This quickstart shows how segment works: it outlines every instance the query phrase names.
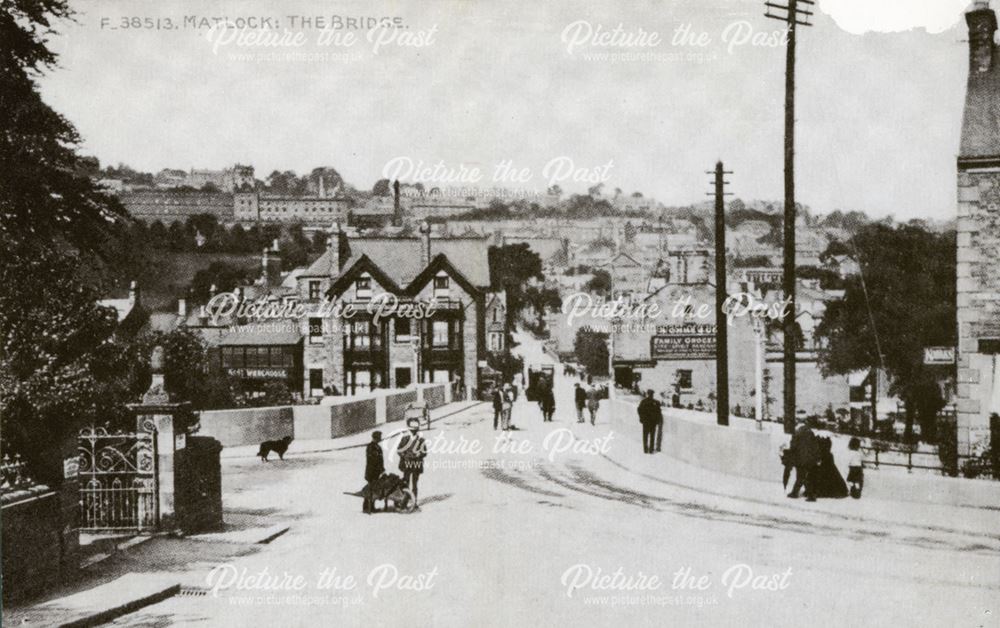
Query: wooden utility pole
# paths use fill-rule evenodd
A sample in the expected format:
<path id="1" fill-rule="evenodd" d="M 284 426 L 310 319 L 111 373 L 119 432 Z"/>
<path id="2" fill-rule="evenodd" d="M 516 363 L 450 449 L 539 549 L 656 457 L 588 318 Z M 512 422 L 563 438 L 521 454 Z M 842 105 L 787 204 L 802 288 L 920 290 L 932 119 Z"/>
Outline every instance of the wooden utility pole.
<path id="1" fill-rule="evenodd" d="M 783 21 L 787 24 L 788 32 L 786 51 L 784 171 L 783 270 L 783 290 L 787 303 L 783 319 L 783 420 L 785 432 L 790 434 L 794 432 L 796 420 L 796 365 L 795 300 L 796 282 L 795 263 L 796 259 L 795 236 L 796 211 L 794 189 L 794 97 L 796 36 L 797 26 L 811 26 L 807 19 L 813 14 L 807 9 L 801 9 L 799 5 L 813 6 L 813 0 L 788 0 L 788 6 L 766 2 L 766 17 Z M 771 14 L 772 8 L 778 14 Z"/>
<path id="2" fill-rule="evenodd" d="M 732 172 L 724 170 L 723 162 L 718 161 L 714 171 L 715 220 L 715 303 L 716 337 L 716 398 L 717 424 L 725 426 L 729 424 L 728 332 L 724 307 L 727 296 L 726 252 L 725 231 L 725 212 L 724 197 L 728 194 L 723 190 L 726 183 L 724 176 Z"/>

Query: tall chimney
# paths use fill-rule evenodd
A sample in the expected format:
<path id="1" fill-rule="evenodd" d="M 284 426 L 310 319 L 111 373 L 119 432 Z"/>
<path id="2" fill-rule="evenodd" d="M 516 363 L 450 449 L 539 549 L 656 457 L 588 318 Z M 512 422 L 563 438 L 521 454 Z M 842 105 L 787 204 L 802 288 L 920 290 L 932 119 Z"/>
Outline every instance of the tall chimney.
<path id="1" fill-rule="evenodd" d="M 989 8 L 989 2 L 985 0 L 976 0 L 971 10 L 965 14 L 969 32 L 970 76 L 979 73 L 988 72 L 992 66 L 994 49 L 994 36 L 997 29 L 997 20 L 994 11 Z"/>
<path id="2" fill-rule="evenodd" d="M 328 231 L 327 248 L 330 255 L 330 276 L 333 277 L 339 276 L 341 269 L 342 259 L 342 233 L 340 223 L 341 222 L 337 221 L 333 223 Z"/>
<path id="3" fill-rule="evenodd" d="M 425 268 L 429 265 L 431 258 L 431 229 L 429 223 L 426 221 L 422 221 L 419 228 L 422 242 L 422 259 L 423 267 Z"/>
<path id="4" fill-rule="evenodd" d="M 400 202 L 400 184 L 398 179 L 393 182 L 394 204 L 393 218 L 392 222 L 393 226 L 401 226 L 402 222 L 402 218 Z"/>

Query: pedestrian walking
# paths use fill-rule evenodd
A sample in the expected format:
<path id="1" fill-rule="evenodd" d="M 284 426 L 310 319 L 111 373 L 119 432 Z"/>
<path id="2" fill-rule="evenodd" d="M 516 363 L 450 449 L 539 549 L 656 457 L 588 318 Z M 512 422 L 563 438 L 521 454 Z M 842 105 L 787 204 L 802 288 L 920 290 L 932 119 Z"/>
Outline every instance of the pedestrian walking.
<path id="1" fill-rule="evenodd" d="M 494 385 L 492 392 L 492 403 L 494 412 L 493 421 L 493 429 L 497 430 L 502 413 L 503 407 L 503 401 L 501 389 Z"/>
<path id="2" fill-rule="evenodd" d="M 579 382 L 576 382 L 574 390 L 574 402 L 577 413 L 577 423 L 585 423 L 584 414 L 584 408 L 586 407 L 587 399 L 586 391 L 581 386 Z"/>
<path id="3" fill-rule="evenodd" d="M 403 475 L 403 483 L 413 492 L 415 505 L 417 500 L 419 478 L 423 471 L 423 461 L 427 454 L 427 448 L 426 441 L 419 434 L 420 420 L 415 418 L 407 419 L 407 426 L 410 431 L 401 438 L 397 450 L 400 459 L 399 468 Z"/>
<path id="4" fill-rule="evenodd" d="M 639 420 L 642 426 L 643 434 L 643 445 L 644 453 L 651 454 L 656 450 L 656 428 L 657 424 L 662 425 L 662 411 L 659 402 L 654 399 L 654 390 L 648 390 L 645 396 L 640 402 L 638 406 L 638 412 Z"/>
<path id="5" fill-rule="evenodd" d="M 502 392 L 501 413 L 501 427 L 503 431 L 509 431 L 511 426 L 511 415 L 514 398 L 514 393 L 510 384 L 504 384 L 504 388 Z"/>
<path id="6" fill-rule="evenodd" d="M 850 453 L 848 464 L 848 471 L 847 482 L 850 483 L 850 496 L 857 499 L 861 497 L 863 486 L 863 462 L 860 439 L 856 437 L 852 437 L 848 446 Z"/>
<path id="7" fill-rule="evenodd" d="M 541 390 L 539 403 L 541 408 L 544 422 L 552 422 L 556 405 L 554 395 L 551 384 L 548 384 Z"/>
<path id="8" fill-rule="evenodd" d="M 662 411 L 663 403 L 658 401 L 658 406 L 659 414 L 658 419 L 655 425 L 655 433 L 654 437 L 655 443 L 655 452 L 659 452 L 661 451 L 663 436 L 664 419 Z"/>
<path id="9" fill-rule="evenodd" d="M 382 435 L 381 431 L 374 431 L 372 434 L 372 439 L 366 447 L 366 463 L 364 477 L 367 484 L 364 490 L 363 513 L 370 514 L 374 511 L 375 501 L 373 495 L 375 484 L 385 471 L 383 452 L 380 443 Z"/>
<path id="10" fill-rule="evenodd" d="M 591 385 L 586 394 L 588 412 L 589 412 L 591 424 L 596 426 L 596 417 L 600 404 L 599 393 L 597 386 Z"/>

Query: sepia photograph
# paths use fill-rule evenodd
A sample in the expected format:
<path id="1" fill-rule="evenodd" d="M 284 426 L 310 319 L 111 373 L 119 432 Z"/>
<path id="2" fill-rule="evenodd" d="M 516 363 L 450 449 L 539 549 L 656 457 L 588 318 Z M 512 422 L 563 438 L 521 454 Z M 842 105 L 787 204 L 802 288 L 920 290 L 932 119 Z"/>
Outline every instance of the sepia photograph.
<path id="1" fill-rule="evenodd" d="M 1000 0 L 159 0 L 0 0 L 0 512 L 2 625 L 16 627 L 212 627 L 831 626 L 1000 628 Z"/>

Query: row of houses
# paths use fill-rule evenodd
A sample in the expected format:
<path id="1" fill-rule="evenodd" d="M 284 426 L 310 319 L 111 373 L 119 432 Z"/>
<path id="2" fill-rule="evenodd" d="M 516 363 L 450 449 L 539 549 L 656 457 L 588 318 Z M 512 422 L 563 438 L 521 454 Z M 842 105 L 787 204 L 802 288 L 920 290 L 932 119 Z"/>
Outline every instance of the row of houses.
<path id="1" fill-rule="evenodd" d="M 260 280 L 190 310 L 182 299 L 176 312 L 150 314 L 149 325 L 162 332 L 183 327 L 200 335 L 214 351 L 222 369 L 252 391 L 271 381 L 283 381 L 294 394 L 304 399 L 329 395 L 352 395 L 378 388 L 404 388 L 415 383 L 460 382 L 471 395 L 480 385 L 481 375 L 489 370 L 487 356 L 507 351 L 506 294 L 492 289 L 487 238 L 434 238 L 425 224 L 418 237 L 365 237 L 349 234 L 338 225 L 330 231 L 327 250 L 309 266 L 285 273 L 280 272 L 280 253 L 275 246 L 262 252 Z M 134 290 L 130 300 L 109 300 L 106 305 L 120 306 L 123 321 L 138 302 Z"/>

